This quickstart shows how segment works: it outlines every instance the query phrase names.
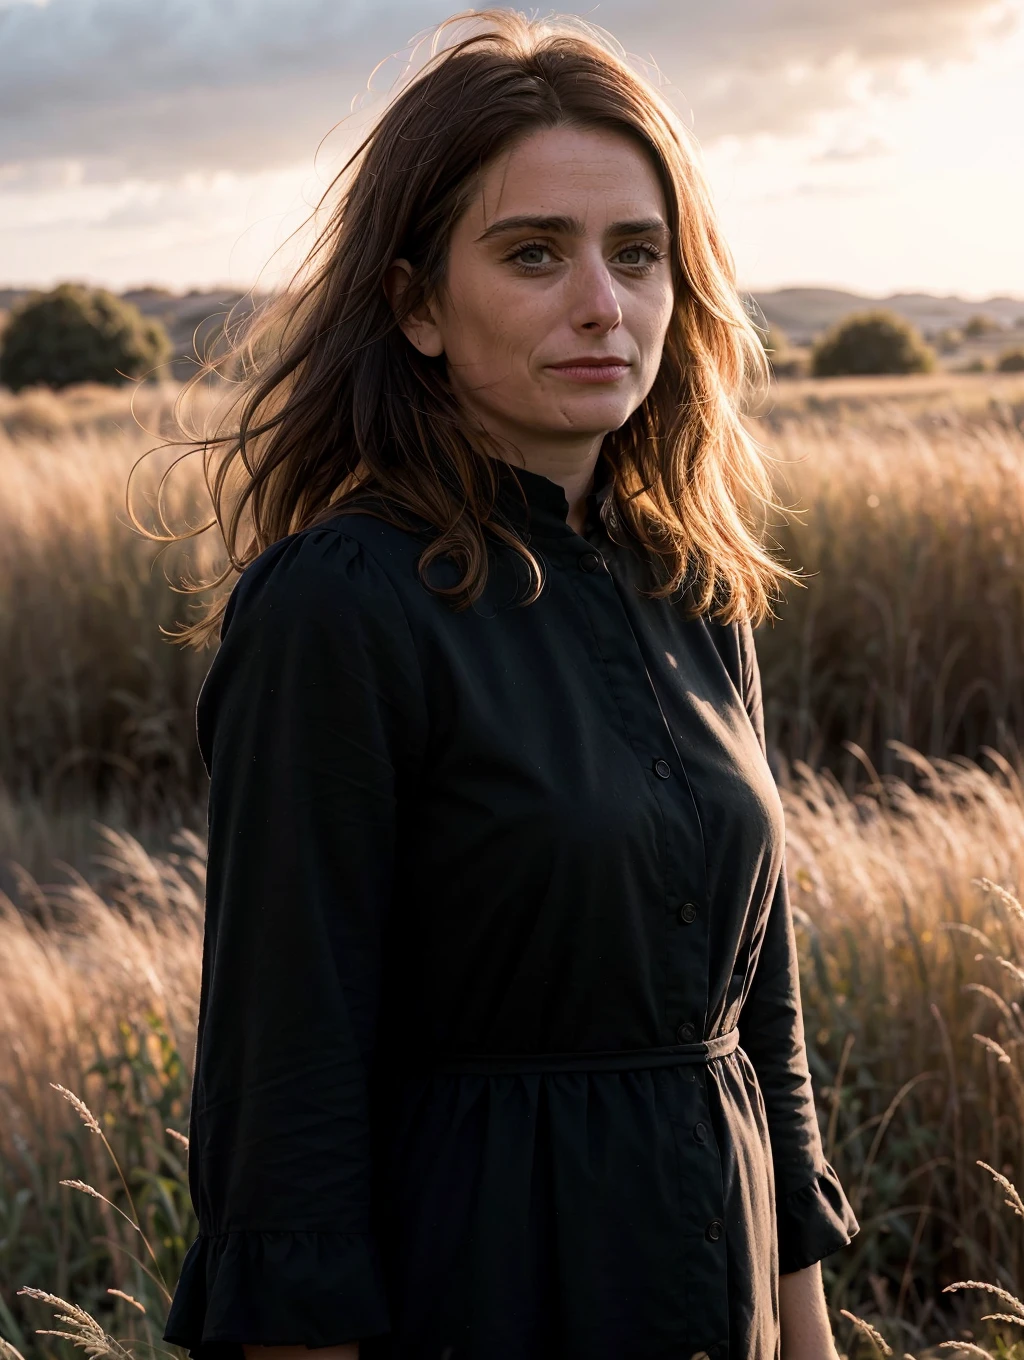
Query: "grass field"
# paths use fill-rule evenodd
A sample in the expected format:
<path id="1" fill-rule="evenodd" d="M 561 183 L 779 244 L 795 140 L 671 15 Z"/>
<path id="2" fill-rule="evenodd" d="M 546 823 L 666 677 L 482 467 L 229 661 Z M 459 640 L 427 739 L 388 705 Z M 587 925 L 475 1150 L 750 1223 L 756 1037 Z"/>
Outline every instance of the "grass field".
<path id="1" fill-rule="evenodd" d="M 809 574 L 759 636 L 770 740 L 787 807 L 790 881 L 800 938 L 808 1038 L 827 1149 L 854 1202 L 864 1230 L 827 1268 L 840 1346 L 870 1355 L 873 1343 L 841 1310 L 874 1324 L 897 1354 L 922 1355 L 947 1337 L 1006 1353 L 1021 1329 L 1005 1323 L 1000 1351 L 980 1315 L 1010 1307 L 973 1289 L 942 1292 L 960 1280 L 993 1281 L 1019 1298 L 1024 1266 L 1020 1216 L 983 1162 L 1011 1181 L 1021 1175 L 1023 924 L 1018 908 L 987 883 L 1020 893 L 1024 830 L 1019 742 L 1024 726 L 1024 379 L 930 375 L 920 378 L 782 384 L 755 428 L 778 462 L 782 497 L 804 509 L 775 532 L 789 560 Z M 0 1332 L 30 1360 L 57 1355 L 65 1343 L 32 1330 L 53 1326 L 51 1305 L 14 1292 L 29 1284 L 84 1307 L 141 1356 L 159 1339 L 167 1295 L 194 1227 L 185 1186 L 184 1149 L 202 934 L 204 775 L 194 747 L 194 699 L 211 655 L 183 652 L 160 637 L 186 608 L 164 579 L 190 565 L 205 572 L 213 545 L 161 552 L 127 527 L 123 489 L 133 461 L 156 441 L 133 427 L 125 394 L 90 388 L 63 396 L 0 396 L 0 656 L 0 874 L 0 1090 L 11 1116 L 0 1120 Z M 169 513 L 174 522 L 203 513 L 196 473 L 181 476 Z M 142 419 L 158 430 L 172 392 L 145 392 Z M 100 1137 L 53 1084 L 75 1092 L 95 1115 Z M 133 502 L 141 515 L 155 479 L 147 472 Z M 93 1186 L 106 1200 L 62 1183 L 69 1179 Z"/>
<path id="2" fill-rule="evenodd" d="M 770 741 L 782 755 L 854 773 L 854 762 L 843 743 L 855 742 L 880 771 L 895 771 L 899 760 L 888 743 L 896 740 L 931 755 L 979 755 L 989 746 L 1013 754 L 1024 725 L 1024 389 L 1020 376 L 999 383 L 948 378 L 944 387 L 931 375 L 919 378 L 787 384 L 781 391 L 762 439 L 776 457 L 781 495 L 804 512 L 775 534 L 791 564 L 807 573 L 806 588 L 790 591 L 778 625 L 762 629 L 759 640 Z"/>

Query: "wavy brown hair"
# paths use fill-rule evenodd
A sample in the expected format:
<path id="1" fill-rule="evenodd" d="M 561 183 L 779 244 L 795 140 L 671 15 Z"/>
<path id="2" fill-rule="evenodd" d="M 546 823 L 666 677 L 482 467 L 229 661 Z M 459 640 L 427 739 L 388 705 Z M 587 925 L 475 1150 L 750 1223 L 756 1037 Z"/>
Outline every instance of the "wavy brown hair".
<path id="1" fill-rule="evenodd" d="M 535 131 L 566 125 L 619 131 L 646 148 L 660 177 L 668 208 L 675 304 L 657 377 L 643 404 L 603 444 L 614 470 L 613 504 L 625 532 L 646 549 L 661 581 L 649 594 L 670 595 L 688 580 L 691 612 L 760 622 L 783 580 L 797 580 L 763 545 L 767 515 L 779 509 L 761 447 L 742 423 L 747 401 L 766 390 L 770 374 L 762 344 L 738 294 L 732 257 L 716 223 L 706 182 L 688 131 L 654 87 L 634 71 L 601 31 L 574 21 L 531 21 L 510 10 L 459 14 L 438 27 L 426 62 L 392 100 L 323 195 L 331 214 L 290 286 L 252 315 L 219 356 L 206 361 L 181 393 L 213 372 L 233 372 L 228 408 L 210 432 L 167 441 L 200 450 L 214 518 L 184 533 L 147 536 L 177 542 L 219 526 L 229 561 L 217 579 L 186 586 L 187 593 L 219 587 L 278 539 L 349 509 L 374 514 L 415 530 L 430 530 L 417 567 L 426 587 L 464 609 L 481 595 L 488 572 L 488 533 L 524 556 L 530 570 L 529 604 L 543 588 L 542 566 L 497 504 L 498 469 L 448 383 L 444 360 L 425 357 L 407 340 L 385 295 L 384 274 L 396 256 L 410 260 L 414 273 L 402 299 L 403 315 L 444 286 L 449 236 L 489 161 Z M 228 596 L 222 591 L 200 619 L 174 636 L 199 647 L 217 631 Z M 463 572 L 457 584 L 442 589 L 424 579 L 432 560 L 448 556 Z"/>

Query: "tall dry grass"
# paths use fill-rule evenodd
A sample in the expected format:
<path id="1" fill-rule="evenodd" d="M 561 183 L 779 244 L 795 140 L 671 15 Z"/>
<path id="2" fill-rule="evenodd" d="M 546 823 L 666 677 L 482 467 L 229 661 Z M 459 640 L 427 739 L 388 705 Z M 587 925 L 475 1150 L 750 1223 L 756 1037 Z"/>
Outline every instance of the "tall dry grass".
<path id="1" fill-rule="evenodd" d="M 1024 571 L 1021 543 L 1024 389 L 1020 381 L 927 379 L 784 385 L 761 424 L 763 441 L 782 459 L 783 493 L 807 512 L 779 534 L 792 562 L 815 574 L 759 639 L 769 730 L 787 793 L 792 887 L 801 937 L 809 1042 L 828 1150 L 856 1204 L 865 1231 L 828 1271 L 839 1335 L 854 1349 L 874 1326 L 898 1352 L 917 1352 L 952 1333 L 1009 1355 L 1016 1329 L 990 1334 L 976 1290 L 941 1291 L 963 1279 L 991 1281 L 1020 1299 L 1021 1244 L 1006 1192 L 978 1160 L 1010 1179 L 1020 1176 L 1022 1115 L 1018 1051 L 1024 951 L 1010 901 L 978 885 L 982 877 L 1020 893 L 1024 800 L 1016 772 L 1023 703 Z M 11 1116 L 0 1121 L 0 1333 L 29 1357 L 56 1355 L 37 1298 L 12 1292 L 23 1283 L 94 1313 L 101 1328 L 142 1352 L 159 1332 L 167 1289 L 194 1228 L 185 1187 L 183 1148 L 200 958 L 205 778 L 194 742 L 194 701 L 211 655 L 183 652 L 160 635 L 185 615 L 165 576 L 210 570 L 213 542 L 160 551 L 129 528 L 123 502 L 129 467 L 157 438 L 133 427 L 124 394 L 81 392 L 48 402 L 39 393 L 0 399 L 0 871 L 9 898 L 0 914 L 0 1096 Z M 167 514 L 178 523 L 206 515 L 196 461 L 175 475 Z M 125 1186 L 101 1141 L 56 1086 L 85 1099 L 125 1173 Z M 166 418 L 171 389 L 155 395 L 144 419 L 154 432 Z M 164 463 L 154 459 L 135 494 L 153 488 Z M 953 758 L 978 754 L 989 771 Z"/>
<path id="2" fill-rule="evenodd" d="M 96 842 L 91 820 L 98 816 L 114 825 L 161 828 L 165 836 L 205 795 L 205 779 L 194 738 L 194 704 L 210 656 L 174 647 L 161 633 L 186 615 L 185 599 L 168 585 L 189 569 L 205 574 L 215 545 L 205 540 L 170 551 L 143 538 L 131 527 L 125 504 L 125 486 L 134 461 L 157 441 L 133 424 L 125 394 L 80 393 L 47 400 L 90 412 L 90 421 L 49 434 L 20 420 L 43 396 L 30 392 L 0 400 L 0 657 L 0 862 L 13 857 L 31 871 L 42 872 L 53 853 L 80 863 Z M 166 508 L 177 523 L 196 522 L 204 512 L 198 468 L 185 468 L 172 487 Z M 161 463 L 154 459 L 132 502 L 146 518 Z M 161 403 L 144 412 L 157 430 L 173 392 L 165 389 Z M 0 876 L 0 886 L 10 886 L 9 871 Z"/>
<path id="3" fill-rule="evenodd" d="M 88 431 L 115 434 L 121 431 L 135 432 L 141 425 L 165 435 L 171 428 L 171 409 L 181 384 L 169 381 L 118 387 L 97 383 L 80 383 L 57 392 L 43 385 L 26 388 L 16 394 L 5 388 L 0 388 L 0 429 L 9 436 L 33 437 L 52 440 Z"/>
<path id="4" fill-rule="evenodd" d="M 859 746 L 880 773 L 897 769 L 891 741 L 899 741 L 931 755 L 980 755 L 987 746 L 1015 754 L 1024 728 L 1024 384 L 996 386 L 983 406 L 976 387 L 951 385 L 942 399 L 931 393 L 926 413 L 918 409 L 912 379 L 908 396 L 881 398 L 877 380 L 864 388 L 863 405 L 852 412 L 856 383 L 845 397 L 821 395 L 817 414 L 802 408 L 796 394 L 782 394 L 767 443 L 777 457 L 782 496 L 803 511 L 775 533 L 790 564 L 807 573 L 806 587 L 789 590 L 778 621 L 758 630 L 769 740 L 782 757 L 838 769 L 847 784 L 865 773 L 848 744 Z"/>
<path id="5" fill-rule="evenodd" d="M 843 1309 L 877 1328 L 897 1352 L 917 1353 L 950 1336 L 993 1347 L 977 1290 L 941 1291 L 962 1280 L 987 1280 L 1020 1296 L 1023 1264 L 1020 1225 L 1004 1208 L 1004 1192 L 978 1159 L 1009 1179 L 1021 1178 L 1023 1089 L 1017 1055 L 1024 1040 L 1020 1002 L 1024 980 L 1024 928 L 1018 913 L 982 879 L 1019 891 L 1024 860 L 1024 791 L 1012 771 L 951 762 L 919 769 L 918 788 L 894 778 L 851 799 L 833 778 L 799 768 L 786 791 L 790 880 L 800 935 L 808 1039 L 827 1150 L 861 1216 L 862 1232 L 825 1272 L 838 1335 L 851 1345 L 864 1334 L 843 1316 Z M 53 1353 L 32 1332 L 48 1323 L 38 1301 L 14 1292 L 25 1284 L 70 1300 L 93 1315 L 105 1331 L 141 1347 L 164 1318 L 167 1285 L 194 1230 L 178 1136 L 185 1133 L 201 945 L 203 845 L 187 835 L 172 857 L 150 857 L 128 837 L 110 830 L 100 891 L 74 880 L 62 891 L 25 887 L 19 909 L 8 903 L 0 916 L 0 1084 L 10 1115 L 0 1126 L 0 1332 L 33 1358 Z M 126 1170 L 127 1189 L 98 1139 L 55 1086 L 84 1099 Z M 132 1216 L 133 1208 L 154 1247 L 155 1261 L 116 1209 Z M 91 1184 L 110 1205 L 64 1182 Z M 128 1293 L 148 1310 L 143 1314 L 108 1288 Z"/>
<path id="6" fill-rule="evenodd" d="M 914 1349 L 933 1335 L 944 1304 L 941 1288 L 966 1276 L 1017 1286 L 1022 1277 L 1021 1237 L 1002 1211 L 1001 1196 L 976 1161 L 980 1157 L 1008 1176 L 1021 1175 L 1021 1092 L 977 1034 L 1001 1038 L 1021 984 L 999 959 L 1024 960 L 1016 919 L 999 895 L 985 890 L 982 879 L 1019 891 L 1024 860 L 1024 789 L 1009 766 L 990 774 L 964 761 L 928 763 L 903 751 L 916 768 L 913 783 L 889 775 L 874 789 L 849 797 L 832 777 L 798 767 L 793 787 L 784 790 L 789 838 L 788 866 L 798 927 L 808 1042 L 828 1156 L 839 1169 L 863 1228 L 839 1263 L 833 1285 L 835 1301 L 883 1325 L 897 1349 Z"/>
<path id="7" fill-rule="evenodd" d="M 837 421 L 856 423 L 879 404 L 902 415 L 927 422 L 937 415 L 973 422 L 994 417 L 1014 425 L 1024 419 L 1024 378 L 1021 374 L 957 373 L 946 370 L 924 374 L 788 379 L 774 383 L 768 399 L 758 417 L 761 424 L 770 430 L 796 416 L 824 416 Z"/>
<path id="8" fill-rule="evenodd" d="M 762 439 L 777 457 L 783 495 L 806 511 L 776 533 L 790 561 L 808 572 L 807 587 L 790 591 L 779 623 L 759 633 L 769 737 L 779 756 L 834 766 L 848 783 L 862 768 L 845 743 L 857 743 L 880 771 L 893 769 L 890 738 L 936 755 L 1015 749 L 1024 703 L 1024 434 L 1024 382 L 1013 375 L 979 380 L 927 377 L 781 385 L 761 426 Z M 74 389 L 59 397 L 35 392 L 0 397 L 0 656 L 0 863 L 15 855 L 32 871 L 45 872 L 47 827 L 55 828 L 51 850 L 79 864 L 95 840 L 91 818 L 131 827 L 153 845 L 146 826 L 166 831 L 184 818 L 199 826 L 206 781 L 194 739 L 194 701 L 212 653 L 184 652 L 160 634 L 188 617 L 192 602 L 167 584 L 188 573 L 206 575 L 220 555 L 213 534 L 173 548 L 155 546 L 130 527 L 123 502 L 129 470 L 166 427 L 174 388 L 138 392 L 140 431 L 128 410 L 132 393 Z M 176 466 L 164 507 L 170 523 L 195 525 L 208 511 L 196 457 Z M 144 522 L 155 524 L 151 500 L 170 453 L 144 460 L 134 476 L 132 505 Z M 66 417 L 42 420 L 40 404 Z"/>
<path id="9" fill-rule="evenodd" d="M 205 851 L 196 834 L 183 830 L 169 854 L 153 858 L 132 838 L 107 828 L 94 886 L 72 872 L 63 886 L 44 887 L 25 877 L 16 901 L 0 897 L 0 1234 L 0 1333 L 27 1357 L 57 1356 L 63 1349 L 37 1342 L 16 1288 L 41 1287 L 116 1325 L 129 1346 L 158 1342 L 164 1313 L 195 1224 L 187 1188 L 185 1139 L 200 978 Z M 93 1125 L 83 1121 L 55 1087 L 69 1091 L 95 1111 Z M 142 1303 L 145 1313 L 108 1291 L 120 1290 Z M 92 1187 L 103 1199 L 64 1185 L 67 1180 Z M 126 1172 L 122 1182 L 105 1143 Z"/>

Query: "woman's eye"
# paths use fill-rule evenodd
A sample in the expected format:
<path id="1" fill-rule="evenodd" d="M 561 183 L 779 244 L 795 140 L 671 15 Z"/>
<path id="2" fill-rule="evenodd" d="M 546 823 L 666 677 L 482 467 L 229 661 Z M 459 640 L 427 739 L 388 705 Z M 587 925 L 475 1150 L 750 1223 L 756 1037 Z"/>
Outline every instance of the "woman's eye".
<path id="1" fill-rule="evenodd" d="M 632 245 L 622 248 L 618 253 L 620 262 L 628 266 L 645 266 L 651 264 L 662 256 L 651 247 L 640 245 Z"/>
<path id="2" fill-rule="evenodd" d="M 528 266 L 535 266 L 547 263 L 544 257 L 547 252 L 547 247 L 540 245 L 531 245 L 520 248 L 514 257 L 517 262 Z"/>
<path id="3" fill-rule="evenodd" d="M 517 267 L 525 272 L 541 270 L 553 264 L 552 247 L 543 243 L 527 243 L 515 248 L 507 258 Z M 613 259 L 626 268 L 646 272 L 650 270 L 656 262 L 664 257 L 663 252 L 656 246 L 642 243 L 638 243 L 620 248 Z"/>

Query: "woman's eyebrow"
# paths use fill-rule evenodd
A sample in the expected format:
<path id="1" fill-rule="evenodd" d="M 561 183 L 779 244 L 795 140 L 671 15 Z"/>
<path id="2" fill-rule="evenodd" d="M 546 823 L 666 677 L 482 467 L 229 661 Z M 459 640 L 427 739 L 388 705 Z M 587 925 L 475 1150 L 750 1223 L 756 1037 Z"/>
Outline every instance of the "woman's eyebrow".
<path id="1" fill-rule="evenodd" d="M 476 240 L 483 241 L 511 231 L 527 230 L 580 237 L 585 234 L 585 225 L 580 219 L 569 216 L 516 215 L 493 222 Z M 658 233 L 668 234 L 668 227 L 660 215 L 650 218 L 612 223 L 607 230 L 609 235 L 649 234 Z"/>
<path id="2" fill-rule="evenodd" d="M 663 219 L 659 216 L 642 219 L 622 221 L 611 224 L 607 231 L 609 235 L 622 235 L 659 234 L 669 235 L 669 228 Z"/>

